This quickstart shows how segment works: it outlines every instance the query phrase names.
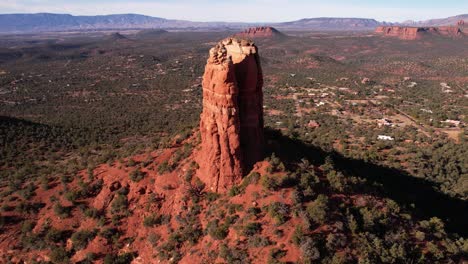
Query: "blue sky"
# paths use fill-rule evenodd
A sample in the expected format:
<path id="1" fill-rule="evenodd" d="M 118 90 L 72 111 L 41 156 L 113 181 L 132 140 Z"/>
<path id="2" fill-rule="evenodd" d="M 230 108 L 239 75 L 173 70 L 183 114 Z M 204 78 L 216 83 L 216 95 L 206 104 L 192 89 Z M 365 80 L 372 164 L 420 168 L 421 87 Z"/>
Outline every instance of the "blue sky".
<path id="1" fill-rule="evenodd" d="M 125 0 L 0 0 L 0 13 L 35 13 L 39 12 L 68 13 L 75 15 L 90 15 L 128 13 L 135 13 L 174 19 L 182 19 L 198 21 L 231 21 L 254 22 L 273 22 L 297 20 L 301 18 L 320 17 L 355 17 L 374 18 L 381 21 L 425 20 L 431 18 L 439 18 L 468 13 L 468 0 L 323 0 L 213 0 L 135 0 L 131 1 Z"/>

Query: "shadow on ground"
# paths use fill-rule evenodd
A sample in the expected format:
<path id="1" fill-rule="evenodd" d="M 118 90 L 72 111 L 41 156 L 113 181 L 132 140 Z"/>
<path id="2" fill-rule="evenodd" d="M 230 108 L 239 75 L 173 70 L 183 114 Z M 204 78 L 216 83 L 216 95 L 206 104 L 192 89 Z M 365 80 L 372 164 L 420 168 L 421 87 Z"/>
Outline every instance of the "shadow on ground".
<path id="1" fill-rule="evenodd" d="M 301 141 L 290 138 L 281 134 L 279 131 L 267 129 L 265 136 L 268 143 L 267 152 L 275 152 L 283 161 L 296 162 L 303 158 L 309 159 L 313 164 L 318 165 L 323 164 L 324 160 L 327 156 L 333 157 L 336 169 L 340 170 L 350 175 L 358 176 L 366 179 L 370 183 L 375 183 L 382 186 L 382 192 L 372 193 L 372 195 L 376 195 L 393 199 L 406 208 L 410 209 L 415 216 L 425 219 L 436 216 L 444 221 L 449 232 L 453 232 L 466 237 L 468 233 L 466 226 L 468 222 L 468 202 L 451 197 L 436 190 L 434 184 L 426 180 L 415 177 L 404 171 L 375 164 L 361 160 L 348 158 L 336 152 L 327 152 L 317 147 L 309 145 Z"/>

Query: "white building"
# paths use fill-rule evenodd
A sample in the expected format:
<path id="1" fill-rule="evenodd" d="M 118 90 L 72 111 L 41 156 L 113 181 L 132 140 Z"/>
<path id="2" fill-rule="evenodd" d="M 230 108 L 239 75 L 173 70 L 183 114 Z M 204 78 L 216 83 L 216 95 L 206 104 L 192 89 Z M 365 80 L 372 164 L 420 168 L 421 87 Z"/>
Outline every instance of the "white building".
<path id="1" fill-rule="evenodd" d="M 383 135 L 378 135 L 378 140 L 392 141 L 395 139 L 389 136 Z"/>

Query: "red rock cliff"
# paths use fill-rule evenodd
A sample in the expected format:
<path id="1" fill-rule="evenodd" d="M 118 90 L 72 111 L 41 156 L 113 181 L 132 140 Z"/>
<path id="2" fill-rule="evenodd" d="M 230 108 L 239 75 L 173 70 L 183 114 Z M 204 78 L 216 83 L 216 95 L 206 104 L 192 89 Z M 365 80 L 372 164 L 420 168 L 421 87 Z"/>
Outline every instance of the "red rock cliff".
<path id="1" fill-rule="evenodd" d="M 276 29 L 272 27 L 252 27 L 254 28 L 249 28 L 241 32 L 234 35 L 235 37 L 244 38 L 266 38 L 282 36 L 284 35 Z"/>
<path id="2" fill-rule="evenodd" d="M 458 27 L 451 26 L 433 27 L 410 27 L 388 26 L 390 27 L 385 26 L 381 26 L 376 28 L 375 32 L 384 35 L 384 36 L 395 37 L 406 40 L 413 40 L 420 39 L 426 36 L 437 36 L 454 37 L 458 37 L 463 36 L 462 30 Z"/>
<path id="3" fill-rule="evenodd" d="M 241 181 L 244 171 L 248 171 L 253 164 L 262 158 L 263 152 L 263 95 L 262 90 L 263 78 L 257 48 L 252 42 L 235 38 L 229 38 L 222 41 L 210 50 L 210 56 L 208 60 L 203 78 L 203 109 L 200 122 L 201 148 L 198 159 L 200 167 L 200 178 L 214 191 L 222 191 Z"/>

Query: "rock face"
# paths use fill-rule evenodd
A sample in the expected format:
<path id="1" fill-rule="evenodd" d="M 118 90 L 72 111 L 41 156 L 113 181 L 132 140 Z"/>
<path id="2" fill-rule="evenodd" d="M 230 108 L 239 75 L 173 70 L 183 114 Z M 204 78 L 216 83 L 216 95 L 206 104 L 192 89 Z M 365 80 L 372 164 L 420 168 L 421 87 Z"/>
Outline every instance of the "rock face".
<path id="1" fill-rule="evenodd" d="M 453 26 L 431 27 L 409 27 L 391 26 L 387 27 L 385 26 L 381 26 L 376 28 L 375 32 L 382 35 L 392 37 L 396 37 L 405 40 L 414 40 L 421 39 L 426 36 L 434 36 L 455 37 L 459 37 L 463 36 L 462 30 L 458 27 Z"/>
<path id="2" fill-rule="evenodd" d="M 464 26 L 465 25 L 465 21 L 463 20 L 459 20 L 457 23 L 458 26 Z"/>
<path id="3" fill-rule="evenodd" d="M 214 192 L 223 191 L 240 182 L 244 173 L 250 169 L 254 163 L 263 158 L 263 95 L 262 91 L 263 79 L 257 47 L 250 41 L 233 38 L 227 38 L 211 49 L 203 78 L 203 109 L 200 122 L 201 144 L 201 152 L 198 158 L 200 169 L 200 177 Z"/>
<path id="4" fill-rule="evenodd" d="M 257 38 L 267 38 L 285 36 L 281 32 L 276 29 L 272 27 L 252 27 L 254 28 L 249 28 L 241 32 L 234 35 L 235 37 L 244 38 L 252 38 L 250 39 Z"/>

